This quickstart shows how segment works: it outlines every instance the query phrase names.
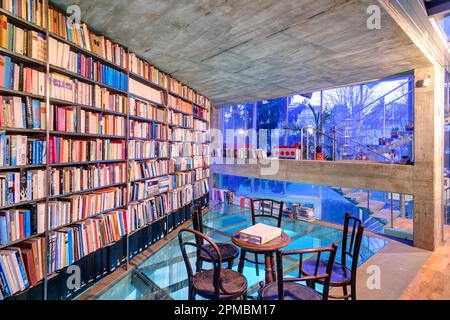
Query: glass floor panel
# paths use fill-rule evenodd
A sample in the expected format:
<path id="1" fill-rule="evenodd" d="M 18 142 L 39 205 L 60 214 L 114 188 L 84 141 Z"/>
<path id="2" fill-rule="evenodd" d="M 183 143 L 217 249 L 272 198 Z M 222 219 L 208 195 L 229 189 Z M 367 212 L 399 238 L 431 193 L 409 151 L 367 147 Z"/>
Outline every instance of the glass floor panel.
<path id="1" fill-rule="evenodd" d="M 154 300 L 169 299 L 184 300 L 188 298 L 187 287 L 187 275 L 177 237 L 161 248 L 150 257 L 128 272 L 126 276 L 111 284 L 95 298 L 101 300 Z M 216 242 L 231 242 L 230 238 L 233 233 L 251 225 L 251 218 L 249 209 L 226 204 L 219 204 L 204 216 L 204 232 Z M 334 242 L 341 245 L 342 232 L 336 229 L 299 221 L 291 221 L 286 217 L 283 221 L 282 228 L 292 239 L 287 249 L 304 249 L 316 247 L 328 246 Z M 386 245 L 387 241 L 377 238 L 365 236 L 363 239 L 359 263 L 361 265 Z M 256 294 L 259 282 L 264 280 L 264 266 L 259 266 L 258 271 L 254 264 L 246 262 L 244 269 L 244 274 L 247 279 L 249 288 L 249 295 Z M 287 274 L 294 277 L 297 264 L 294 260 L 282 262 Z M 192 258 L 191 263 L 195 266 L 195 257 L 191 251 Z M 335 260 L 340 261 L 340 249 Z M 264 223 L 273 224 L 274 220 L 270 219 Z M 235 261 L 234 270 L 236 270 L 238 261 Z M 209 268 L 208 264 L 204 264 L 204 268 Z"/>

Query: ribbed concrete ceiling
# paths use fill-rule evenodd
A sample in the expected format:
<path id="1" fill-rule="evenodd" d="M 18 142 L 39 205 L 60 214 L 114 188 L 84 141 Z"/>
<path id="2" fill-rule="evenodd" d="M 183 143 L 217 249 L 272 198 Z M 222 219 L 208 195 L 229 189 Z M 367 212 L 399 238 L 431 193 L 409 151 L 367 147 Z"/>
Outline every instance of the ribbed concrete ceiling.
<path id="1" fill-rule="evenodd" d="M 80 5 L 83 20 L 95 30 L 104 34 L 124 45 L 201 93 L 210 97 L 215 106 L 256 101 L 381 78 L 413 69 L 427 63 L 424 57 L 392 19 L 382 9 L 381 30 L 368 30 L 366 23 L 368 17 L 367 6 L 377 4 L 376 0 L 150 0 L 57 0 L 52 2 L 62 8 L 74 4 Z"/>

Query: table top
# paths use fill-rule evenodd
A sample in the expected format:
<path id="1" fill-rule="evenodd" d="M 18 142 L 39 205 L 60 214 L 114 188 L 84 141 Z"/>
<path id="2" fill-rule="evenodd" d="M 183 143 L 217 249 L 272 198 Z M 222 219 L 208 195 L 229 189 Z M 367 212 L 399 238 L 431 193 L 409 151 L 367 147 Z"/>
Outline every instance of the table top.
<path id="1" fill-rule="evenodd" d="M 283 230 L 281 236 L 267 243 L 260 245 L 249 242 L 239 239 L 240 231 L 237 232 L 232 235 L 232 241 L 235 245 L 244 249 L 248 251 L 255 252 L 262 252 L 260 253 L 268 252 L 272 252 L 277 251 L 289 245 L 291 239 Z"/>

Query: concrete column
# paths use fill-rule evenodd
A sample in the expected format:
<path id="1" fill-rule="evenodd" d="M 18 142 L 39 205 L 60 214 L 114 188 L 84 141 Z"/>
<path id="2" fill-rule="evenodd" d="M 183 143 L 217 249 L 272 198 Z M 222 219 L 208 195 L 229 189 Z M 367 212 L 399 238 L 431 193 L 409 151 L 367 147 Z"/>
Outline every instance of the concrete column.
<path id="1" fill-rule="evenodd" d="M 443 238 L 442 231 L 443 213 L 442 203 L 443 181 L 443 126 L 444 122 L 443 113 L 443 68 L 435 67 L 431 66 L 415 70 L 414 106 L 415 122 L 415 162 L 413 175 L 415 208 L 414 213 L 414 245 L 422 249 L 433 250 L 441 244 Z M 428 83 L 420 87 L 420 82 L 427 79 Z"/>

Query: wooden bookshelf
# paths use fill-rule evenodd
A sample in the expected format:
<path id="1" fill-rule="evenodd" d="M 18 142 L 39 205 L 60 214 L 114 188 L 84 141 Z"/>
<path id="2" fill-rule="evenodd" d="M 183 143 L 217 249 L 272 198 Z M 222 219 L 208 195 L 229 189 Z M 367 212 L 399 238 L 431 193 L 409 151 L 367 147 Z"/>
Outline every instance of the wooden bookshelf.
<path id="1" fill-rule="evenodd" d="M 177 141 L 170 141 L 169 131 L 172 127 L 196 132 L 192 127 L 173 124 L 169 123 L 168 114 L 170 110 L 177 113 L 197 119 L 209 124 L 209 111 L 206 106 L 200 105 L 181 95 L 169 91 L 168 87 L 154 82 L 130 71 L 129 62 L 126 63 L 129 67 L 122 67 L 60 36 L 50 32 L 48 28 L 43 28 L 0 7 L 0 15 L 6 16 L 9 23 L 26 30 L 44 33 L 47 50 L 46 61 L 41 61 L 0 47 L 0 55 L 9 57 L 13 62 L 45 73 L 45 95 L 41 95 L 0 87 L 0 96 L 28 98 L 46 103 L 46 130 L 33 129 L 0 128 L 0 134 L 23 136 L 42 139 L 46 142 L 47 161 L 43 164 L 11 165 L 0 166 L 0 174 L 25 170 L 44 170 L 46 177 L 46 192 L 45 197 L 28 201 L 23 201 L 0 207 L 0 210 L 22 208 L 39 203 L 45 203 L 45 231 L 0 245 L 0 250 L 15 246 L 22 242 L 36 238 L 45 238 L 46 248 L 42 258 L 47 262 L 50 256 L 50 234 L 90 219 L 101 217 L 115 211 L 124 210 L 130 212 L 132 206 L 152 199 L 156 196 L 131 201 L 129 193 L 134 183 L 143 183 L 157 179 L 166 178 L 177 173 L 186 172 L 193 174 L 194 168 L 172 172 L 168 166 L 166 173 L 152 177 L 130 180 L 130 162 L 137 162 L 174 160 L 167 149 L 167 156 L 131 159 L 129 152 L 129 144 L 133 141 L 145 141 L 168 142 L 166 146 Z M 59 66 L 51 65 L 48 51 L 50 37 L 69 46 L 72 51 L 83 55 L 126 75 L 127 84 L 132 79 L 161 92 L 163 103 L 158 103 L 130 92 L 129 87 L 125 90 L 88 78 Z M 125 190 L 127 196 L 123 206 L 99 212 L 82 219 L 53 228 L 48 228 L 49 216 L 49 203 L 64 198 L 88 194 L 113 188 Z M 50 105 L 63 107 L 68 106 L 91 112 L 125 118 L 125 135 L 106 135 L 50 130 Z M 99 139 L 126 142 L 125 159 L 60 163 L 50 163 L 50 137 L 59 137 L 77 140 Z M 50 178 L 51 170 L 58 169 L 84 168 L 91 166 L 125 164 L 127 170 L 126 181 L 68 193 L 52 195 Z M 197 198 L 209 198 L 209 191 L 199 196 L 191 194 L 191 201 L 186 201 L 182 207 L 171 211 L 170 194 L 190 186 L 192 194 L 194 183 L 208 179 L 207 177 L 173 189 L 170 185 L 168 189 L 158 195 L 167 195 L 166 212 L 150 223 L 133 231 L 128 230 L 128 234 L 98 250 L 108 250 L 122 240 L 126 242 L 125 258 L 118 263 L 127 266 L 131 256 L 130 247 L 131 238 L 151 226 L 161 224 L 153 233 L 166 236 L 190 217 L 190 207 Z M 92 103 L 86 104 L 63 100 L 50 96 L 49 81 L 52 72 L 91 86 L 92 94 Z M 96 100 L 95 86 L 106 89 L 112 94 L 117 94 L 126 97 L 126 113 L 96 107 Z M 130 130 L 130 121 L 144 122 L 164 125 L 168 139 L 159 139 L 132 137 Z M 166 111 L 166 122 L 130 115 L 130 97 L 150 104 Z M 47 271 L 51 268 L 46 262 L 43 270 L 44 278 L 22 291 L 16 292 L 10 299 L 26 296 L 32 290 L 42 290 L 42 299 L 49 298 L 49 282 L 55 280 L 64 268 L 51 273 Z M 168 106 L 168 94 L 207 111 L 207 119 Z M 130 54 L 129 50 L 122 46 L 125 51 L 124 55 L 127 60 Z M 48 0 L 44 0 L 44 10 L 48 11 L 49 7 Z M 194 163 L 193 155 L 181 158 L 190 158 L 192 168 Z M 157 71 L 168 79 L 170 75 Z M 48 13 L 44 24 L 48 27 Z M 188 142 L 187 144 L 209 144 L 203 143 Z M 153 235 L 155 240 L 161 237 Z M 73 294 L 81 294 L 80 290 Z M 165 164 L 170 167 L 170 161 Z M 90 285 L 83 286 L 84 290 Z M 203 169 L 210 168 L 203 165 Z M 209 156 L 200 156 L 204 159 Z M 89 258 L 85 256 L 80 259 Z"/>

